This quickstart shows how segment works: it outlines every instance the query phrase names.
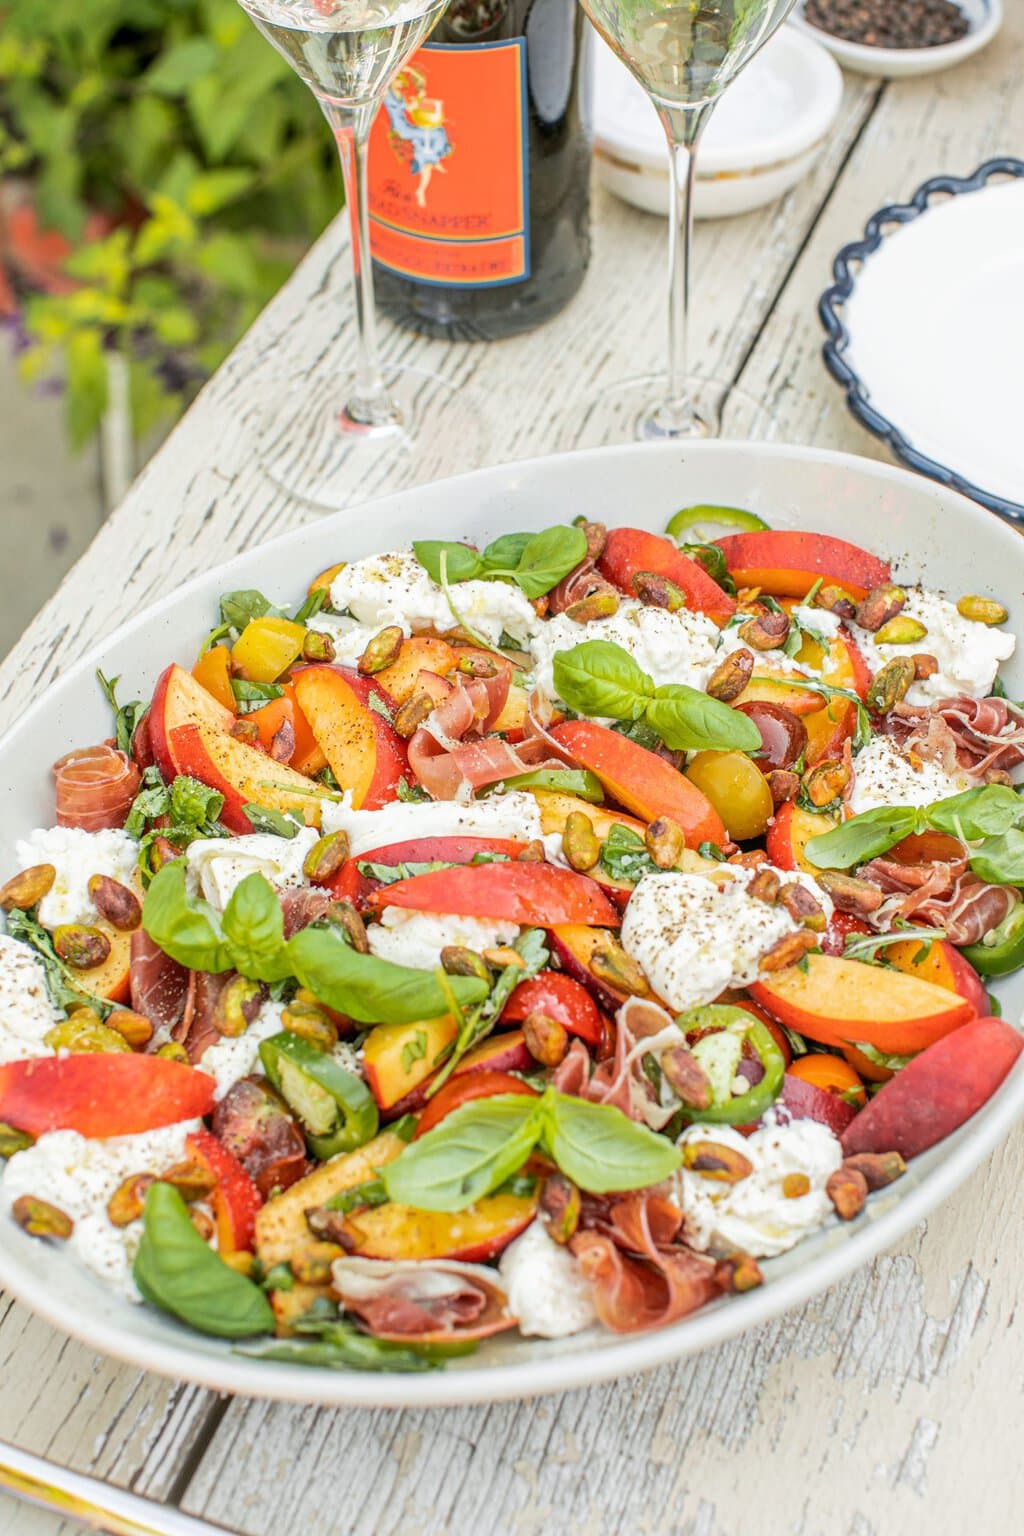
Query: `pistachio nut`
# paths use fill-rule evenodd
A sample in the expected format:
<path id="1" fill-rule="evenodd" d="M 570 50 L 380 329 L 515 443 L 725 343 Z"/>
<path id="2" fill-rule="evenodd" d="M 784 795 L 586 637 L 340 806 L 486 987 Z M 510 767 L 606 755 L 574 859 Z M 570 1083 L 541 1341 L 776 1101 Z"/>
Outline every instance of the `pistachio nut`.
<path id="1" fill-rule="evenodd" d="M 123 1035 L 106 1025 L 92 1009 L 82 1007 L 73 1010 L 66 1019 L 53 1026 L 45 1035 L 44 1042 L 54 1051 L 66 1050 L 72 1053 L 110 1053 L 130 1051 L 130 1045 Z"/>
<path id="2" fill-rule="evenodd" d="M 869 708 L 880 714 L 886 713 L 904 698 L 915 678 L 915 663 L 908 657 L 898 657 L 891 660 L 876 674 L 868 687 L 866 701 Z"/>
<path id="3" fill-rule="evenodd" d="M 302 656 L 304 661 L 313 664 L 330 664 L 335 660 L 336 654 L 335 642 L 330 634 L 323 631 L 308 629 L 303 639 Z"/>
<path id="4" fill-rule="evenodd" d="M 212 1023 L 219 1034 L 228 1038 L 236 1038 L 243 1035 L 255 1016 L 261 996 L 261 989 L 259 983 L 242 976 L 236 976 L 221 989 L 212 1012 Z"/>
<path id="5" fill-rule="evenodd" d="M 284 1030 L 305 1041 L 315 1049 L 328 1053 L 338 1042 L 339 1034 L 337 1026 L 322 1008 L 315 1004 L 301 1001 L 296 998 L 282 1011 L 281 1022 Z"/>
<path id="6" fill-rule="evenodd" d="M 564 1060 L 569 1048 L 568 1033 L 563 1025 L 539 1009 L 535 1009 L 526 1016 L 522 1025 L 525 1043 L 531 1055 L 541 1066 L 555 1068 Z"/>
<path id="7" fill-rule="evenodd" d="M 864 1178 L 869 1192 L 885 1187 L 899 1178 L 906 1172 L 906 1162 L 898 1151 L 879 1153 L 859 1153 L 846 1157 L 843 1161 L 842 1168 L 858 1173 Z"/>
<path id="8" fill-rule="evenodd" d="M 587 872 L 597 864 L 600 856 L 601 844 L 595 832 L 592 821 L 586 813 L 573 811 L 566 818 L 562 836 L 562 851 L 571 868 L 580 872 Z"/>
<path id="9" fill-rule="evenodd" d="M 385 627 L 369 641 L 365 650 L 358 660 L 357 665 L 358 672 L 363 675 L 373 675 L 383 670 L 397 661 L 405 638 L 402 628 L 398 624 Z"/>
<path id="10" fill-rule="evenodd" d="M 358 953 L 365 954 L 369 953 L 369 944 L 364 921 L 352 902 L 347 900 L 334 901 L 327 913 L 328 919 L 343 930 L 352 948 Z"/>
<path id="11" fill-rule="evenodd" d="M 0 906 L 5 912 L 16 909 L 27 910 L 37 905 L 52 888 L 56 878 L 56 869 L 52 864 L 42 863 L 28 868 L 15 875 L 0 887 Z"/>
<path id="12" fill-rule="evenodd" d="M 75 1226 L 72 1218 L 51 1203 L 34 1196 L 27 1194 L 16 1198 L 12 1205 L 12 1215 L 19 1226 L 31 1236 L 48 1237 L 63 1241 L 71 1237 Z"/>
<path id="13" fill-rule="evenodd" d="M 989 626 L 996 626 L 1005 623 L 1009 617 L 1007 608 L 997 601 L 976 595 L 967 595 L 957 600 L 957 611 L 963 618 Z"/>
<path id="14" fill-rule="evenodd" d="M 315 884 L 326 885 L 338 874 L 349 857 L 350 842 L 348 834 L 342 829 L 321 837 L 311 848 L 304 861 L 303 870 L 306 879 Z"/>
<path id="15" fill-rule="evenodd" d="M 803 928 L 797 932 L 783 937 L 760 959 L 760 970 L 768 972 L 773 972 L 787 968 L 796 964 L 818 946 L 818 940 L 810 930 Z"/>
<path id="16" fill-rule="evenodd" d="M 582 1203 L 580 1189 L 561 1172 L 554 1172 L 545 1179 L 541 1192 L 539 1204 L 540 1215 L 549 1236 L 560 1245 L 566 1245 L 575 1233 L 579 1223 Z"/>
<path id="17" fill-rule="evenodd" d="M 115 1009 L 107 1016 L 106 1027 L 122 1036 L 132 1049 L 140 1049 L 149 1043 L 154 1033 L 153 1024 L 147 1016 L 130 1009 Z"/>
<path id="18" fill-rule="evenodd" d="M 708 695 L 722 702 L 729 703 L 738 698 L 747 686 L 754 668 L 754 656 L 750 650 L 743 648 L 731 653 L 715 668 L 708 682 L 705 690 Z"/>
<path id="19" fill-rule="evenodd" d="M 683 1105 L 696 1110 L 704 1110 L 710 1107 L 712 1096 L 710 1080 L 697 1058 L 689 1048 L 683 1045 L 672 1047 L 661 1054 L 660 1063 L 663 1076 Z"/>
<path id="20" fill-rule="evenodd" d="M 610 617 L 618 611 L 620 604 L 620 595 L 609 588 L 596 590 L 568 605 L 565 611 L 566 617 L 580 625 Z"/>
<path id="21" fill-rule="evenodd" d="M 855 620 L 858 626 L 873 633 L 881 629 L 883 625 L 896 616 L 906 604 L 906 591 L 895 584 L 887 583 L 871 589 L 856 608 Z"/>
<path id="22" fill-rule="evenodd" d="M 125 1227 L 142 1216 L 148 1190 L 155 1181 L 153 1175 L 148 1173 L 140 1173 L 129 1176 L 115 1190 L 107 1202 L 107 1217 L 115 1227 Z"/>
<path id="23" fill-rule="evenodd" d="M 307 1243 L 292 1252 L 289 1259 L 290 1267 L 295 1278 L 300 1284 L 317 1285 L 328 1285 L 331 1280 L 332 1266 L 335 1260 L 344 1256 L 346 1250 L 339 1245 L 329 1241 L 319 1240 Z"/>
<path id="24" fill-rule="evenodd" d="M 410 696 L 398 709 L 394 717 L 393 728 L 400 737 L 407 739 L 412 737 L 434 709 L 434 700 L 427 691 L 419 691 Z"/>
<path id="25" fill-rule="evenodd" d="M 636 595 L 642 603 L 660 608 L 670 612 L 677 612 L 687 607 L 686 596 L 681 587 L 669 578 L 656 572 L 640 571 L 633 575 L 631 584 Z"/>
<path id="26" fill-rule="evenodd" d="M 17 1129 L 4 1122 L 0 1122 L 0 1159 L 7 1159 L 33 1145 L 35 1138 L 28 1133 Z"/>
<path id="27" fill-rule="evenodd" d="M 110 939 L 98 928 L 81 924 L 61 924 L 53 931 L 53 946 L 58 957 L 67 964 L 79 969 L 93 969 L 103 964 L 110 955 L 111 945 Z"/>
<path id="28" fill-rule="evenodd" d="M 122 883 L 104 874 L 95 874 L 88 880 L 88 891 L 91 899 L 98 912 L 115 928 L 121 931 L 133 931 L 141 925 L 142 915 L 141 903 L 133 890 Z"/>
<path id="29" fill-rule="evenodd" d="M 734 1184 L 751 1175 L 753 1171 L 753 1163 L 742 1153 L 730 1146 L 707 1139 L 695 1139 L 685 1142 L 682 1148 L 683 1168 L 713 1181 Z"/>
<path id="30" fill-rule="evenodd" d="M 843 794 L 850 780 L 850 769 L 846 762 L 838 759 L 819 763 L 805 775 L 803 783 L 806 794 L 815 806 L 824 807 L 829 805 Z"/>
<path id="31" fill-rule="evenodd" d="M 830 1175 L 825 1186 L 825 1192 L 840 1219 L 846 1221 L 854 1219 L 864 1207 L 868 1192 L 868 1184 L 863 1173 L 844 1164 Z"/>
<path id="32" fill-rule="evenodd" d="M 644 837 L 645 847 L 651 859 L 658 868 L 668 870 L 676 868 L 682 857 L 685 847 L 685 837 L 682 829 L 676 821 L 666 816 L 659 816 L 646 827 Z"/>
<path id="33" fill-rule="evenodd" d="M 795 880 L 785 883 L 779 895 L 779 903 L 792 919 L 813 932 L 821 932 L 826 928 L 827 920 L 824 908 L 807 886 Z"/>
<path id="34" fill-rule="evenodd" d="M 757 651 L 765 651 L 778 648 L 784 645 L 791 627 L 790 616 L 783 611 L 764 610 L 758 612 L 739 627 L 739 635 L 746 645 Z"/>
<path id="35" fill-rule="evenodd" d="M 650 988 L 646 976 L 638 964 L 614 938 L 606 936 L 590 956 L 589 968 L 595 979 L 607 985 L 616 991 L 636 996 L 649 996 Z"/>
<path id="36" fill-rule="evenodd" d="M 923 639 L 928 633 L 926 626 L 918 620 L 904 613 L 900 613 L 882 625 L 875 635 L 876 643 L 891 645 L 911 645 Z"/>
<path id="37" fill-rule="evenodd" d="M 440 962 L 445 974 L 452 976 L 475 977 L 490 986 L 492 981 L 490 969 L 481 955 L 466 946 L 448 945 L 440 951 Z"/>

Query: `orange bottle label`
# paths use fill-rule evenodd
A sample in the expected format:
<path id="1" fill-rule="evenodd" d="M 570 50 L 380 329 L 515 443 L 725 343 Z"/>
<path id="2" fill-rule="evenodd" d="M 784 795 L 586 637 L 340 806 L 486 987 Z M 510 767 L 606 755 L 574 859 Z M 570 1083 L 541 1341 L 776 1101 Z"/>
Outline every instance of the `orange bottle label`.
<path id="1" fill-rule="evenodd" d="M 530 275 L 525 38 L 487 44 L 463 45 L 425 45 L 393 79 L 370 135 L 368 188 L 371 250 L 375 261 L 397 275 L 439 286 L 486 287 L 523 281 Z"/>

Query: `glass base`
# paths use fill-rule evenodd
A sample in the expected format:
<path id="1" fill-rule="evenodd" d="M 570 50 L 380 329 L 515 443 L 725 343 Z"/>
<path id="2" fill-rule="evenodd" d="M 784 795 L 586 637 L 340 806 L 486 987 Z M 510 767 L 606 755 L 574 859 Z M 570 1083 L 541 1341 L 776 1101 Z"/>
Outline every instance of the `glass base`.
<path id="1" fill-rule="evenodd" d="M 331 376 L 315 384 L 301 378 L 267 408 L 260 427 L 258 453 L 265 473 L 277 487 L 320 513 L 339 510 L 408 485 L 424 483 L 451 471 L 443 452 L 444 432 L 451 432 L 454 418 L 458 422 L 460 470 L 474 469 L 486 462 L 491 437 L 483 410 L 470 392 L 427 370 L 403 367 L 384 369 L 384 383 L 395 409 L 391 416 L 371 422 L 363 420 L 355 395 L 355 375 Z"/>
<path id="2" fill-rule="evenodd" d="M 684 442 L 719 436 L 734 438 L 762 438 L 772 435 L 773 423 L 768 408 L 728 381 L 693 375 L 688 381 L 688 410 L 671 414 L 664 406 L 665 376 L 658 373 L 636 377 L 611 386 L 592 399 L 582 413 L 565 422 L 560 437 L 559 448 L 588 448 L 629 441 Z"/>

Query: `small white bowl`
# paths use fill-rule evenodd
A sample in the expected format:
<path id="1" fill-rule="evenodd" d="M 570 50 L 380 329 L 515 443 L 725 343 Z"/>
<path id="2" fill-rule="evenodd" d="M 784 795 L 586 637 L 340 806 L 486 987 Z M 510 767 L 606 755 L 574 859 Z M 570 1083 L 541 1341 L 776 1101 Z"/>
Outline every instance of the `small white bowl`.
<path id="1" fill-rule="evenodd" d="M 916 49 L 894 49 L 874 47 L 848 42 L 809 24 L 803 16 L 804 0 L 799 0 L 791 20 L 791 25 L 829 50 L 843 67 L 855 73 L 882 78 L 907 78 L 941 71 L 959 64 L 985 47 L 999 31 L 1003 21 L 1003 0 L 956 0 L 970 23 L 970 29 L 964 37 L 952 43 Z"/>
<path id="2" fill-rule="evenodd" d="M 822 149 L 838 113 L 842 94 L 841 74 L 831 56 L 820 44 L 785 26 L 726 91 L 711 118 L 698 154 L 695 199 L 696 218 L 719 218 L 743 213 L 777 200 L 806 174 Z M 617 196 L 649 212 L 667 215 L 669 200 L 668 154 L 663 130 L 648 95 L 607 45 L 597 38 L 595 80 L 595 158 L 601 179 Z"/>

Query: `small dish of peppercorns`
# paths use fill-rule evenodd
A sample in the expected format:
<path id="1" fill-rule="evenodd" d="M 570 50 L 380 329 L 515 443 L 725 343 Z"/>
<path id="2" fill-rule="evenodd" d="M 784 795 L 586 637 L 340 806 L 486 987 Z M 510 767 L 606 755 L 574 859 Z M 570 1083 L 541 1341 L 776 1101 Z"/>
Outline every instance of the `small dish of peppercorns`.
<path id="1" fill-rule="evenodd" d="M 1003 17 L 1003 0 L 800 0 L 793 15 L 793 24 L 828 48 L 842 66 L 857 73 L 888 78 L 910 77 L 945 69 L 965 60 L 985 46 L 999 30 Z"/>

